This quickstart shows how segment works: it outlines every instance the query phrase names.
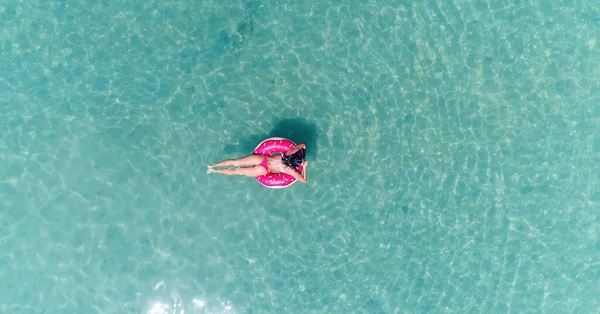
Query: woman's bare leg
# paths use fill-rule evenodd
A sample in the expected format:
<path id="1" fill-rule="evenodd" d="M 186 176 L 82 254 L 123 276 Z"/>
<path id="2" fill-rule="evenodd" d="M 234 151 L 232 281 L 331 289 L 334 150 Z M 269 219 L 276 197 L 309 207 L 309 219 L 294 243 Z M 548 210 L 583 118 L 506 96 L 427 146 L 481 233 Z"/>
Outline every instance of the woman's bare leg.
<path id="1" fill-rule="evenodd" d="M 209 173 L 217 173 L 227 175 L 244 175 L 250 177 L 255 177 L 267 174 L 267 172 L 265 168 L 259 165 L 260 166 L 248 167 L 244 168 L 222 169 L 211 169 L 213 170 Z"/>
<path id="2" fill-rule="evenodd" d="M 234 166 L 245 167 L 259 165 L 262 161 L 264 157 L 261 155 L 256 155 L 252 154 L 241 158 L 225 160 L 215 164 L 211 165 L 209 165 L 209 168 L 218 167 L 223 167 Z"/>

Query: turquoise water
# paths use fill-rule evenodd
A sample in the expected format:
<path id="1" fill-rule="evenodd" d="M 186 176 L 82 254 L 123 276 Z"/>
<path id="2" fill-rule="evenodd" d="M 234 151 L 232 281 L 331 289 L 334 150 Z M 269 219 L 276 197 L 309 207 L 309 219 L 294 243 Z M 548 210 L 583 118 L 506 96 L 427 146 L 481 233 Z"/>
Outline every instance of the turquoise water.
<path id="1" fill-rule="evenodd" d="M 137 1 L 11 1 L 0 3 L 0 222 L 0 313 L 598 313 L 600 306 L 600 4 L 592 1 L 357 1 L 341 4 L 318 1 Z M 249 153 L 260 140 L 275 135 L 308 142 L 310 183 L 281 190 L 265 189 L 249 178 L 205 175 L 207 164 Z"/>

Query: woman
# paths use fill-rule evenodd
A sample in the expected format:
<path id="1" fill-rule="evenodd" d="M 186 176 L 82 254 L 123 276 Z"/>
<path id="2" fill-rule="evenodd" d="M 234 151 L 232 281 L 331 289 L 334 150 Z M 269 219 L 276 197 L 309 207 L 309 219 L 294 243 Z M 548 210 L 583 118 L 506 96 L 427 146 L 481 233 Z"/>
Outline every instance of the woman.
<path id="1" fill-rule="evenodd" d="M 303 183 L 307 183 L 307 171 L 308 161 L 303 158 L 301 151 L 306 149 L 306 145 L 303 143 L 297 145 L 289 151 L 280 155 L 270 156 L 258 155 L 254 154 L 238 159 L 225 160 L 216 164 L 208 166 L 207 174 L 216 173 L 228 175 L 243 175 L 251 177 L 256 177 L 264 175 L 268 173 L 279 173 L 283 172 L 292 176 L 297 180 Z M 214 169 L 217 167 L 237 167 L 239 168 L 219 169 Z M 303 165 L 303 170 L 301 174 L 296 168 Z"/>

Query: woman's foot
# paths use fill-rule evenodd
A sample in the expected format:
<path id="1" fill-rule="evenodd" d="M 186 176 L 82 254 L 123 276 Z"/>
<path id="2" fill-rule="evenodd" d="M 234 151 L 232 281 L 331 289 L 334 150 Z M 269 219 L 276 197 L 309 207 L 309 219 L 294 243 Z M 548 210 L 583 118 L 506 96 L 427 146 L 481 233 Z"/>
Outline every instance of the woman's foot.
<path id="1" fill-rule="evenodd" d="M 210 174 L 214 172 L 213 166 L 212 165 L 208 165 L 207 172 L 205 173 Z"/>

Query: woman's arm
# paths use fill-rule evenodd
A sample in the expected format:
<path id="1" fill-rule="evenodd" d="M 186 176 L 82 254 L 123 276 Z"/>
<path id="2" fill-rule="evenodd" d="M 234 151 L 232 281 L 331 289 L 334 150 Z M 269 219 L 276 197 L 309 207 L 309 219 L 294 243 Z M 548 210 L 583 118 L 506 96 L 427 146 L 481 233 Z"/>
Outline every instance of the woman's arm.
<path id="1" fill-rule="evenodd" d="M 289 151 L 284 154 L 287 156 L 292 155 L 301 149 L 305 149 L 306 147 L 305 143 L 302 143 L 297 145 Z"/>
<path id="2" fill-rule="evenodd" d="M 283 169 L 285 173 L 292 175 L 295 179 L 303 183 L 307 183 L 307 171 L 308 161 L 305 161 L 304 165 L 303 166 L 303 170 L 301 174 L 297 169 L 293 169 L 288 167 L 286 167 Z"/>

